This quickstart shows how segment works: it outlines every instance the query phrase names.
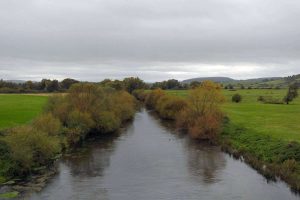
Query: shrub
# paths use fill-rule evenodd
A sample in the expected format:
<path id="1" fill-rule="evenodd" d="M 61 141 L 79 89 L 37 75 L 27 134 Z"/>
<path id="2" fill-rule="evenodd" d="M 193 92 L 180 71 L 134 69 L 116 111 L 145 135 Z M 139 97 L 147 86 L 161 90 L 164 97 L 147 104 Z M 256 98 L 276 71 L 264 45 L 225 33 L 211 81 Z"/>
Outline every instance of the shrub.
<path id="1" fill-rule="evenodd" d="M 178 114 L 187 106 L 187 102 L 183 99 L 179 97 L 167 95 L 163 95 L 158 101 L 156 107 L 156 109 L 161 117 L 165 119 L 168 119 L 175 120 Z"/>
<path id="2" fill-rule="evenodd" d="M 220 109 L 220 104 L 224 103 L 224 97 L 221 92 L 221 86 L 210 81 L 205 81 L 198 88 L 191 90 L 188 99 L 188 106 L 180 112 L 176 120 L 179 127 L 187 129 L 188 133 L 192 135 L 193 137 L 201 139 L 207 139 L 211 141 L 215 141 L 217 137 L 220 132 L 223 119 L 223 115 Z"/>
<path id="3" fill-rule="evenodd" d="M 259 96 L 257 100 L 266 104 L 283 104 L 283 100 L 274 98 L 271 96 Z"/>
<path id="4" fill-rule="evenodd" d="M 80 133 L 81 133 L 83 137 L 93 128 L 94 128 L 95 124 L 91 117 L 89 113 L 84 113 L 77 110 L 74 110 L 69 114 L 67 122 L 67 127 L 70 128 L 74 128 L 78 129 Z"/>
<path id="5" fill-rule="evenodd" d="M 115 115 L 119 117 L 121 121 L 126 121 L 132 119 L 134 115 L 135 111 L 135 107 L 136 103 L 134 97 L 132 96 L 128 93 L 123 91 L 118 91 L 120 92 L 116 92 L 111 98 L 112 103 L 112 107 L 110 110 L 114 111 Z"/>
<path id="6" fill-rule="evenodd" d="M 101 133 L 107 133 L 115 131 L 120 127 L 121 122 L 119 118 L 112 112 L 110 111 L 101 111 L 98 116 L 98 117 L 96 121 L 96 129 Z"/>
<path id="7" fill-rule="evenodd" d="M 67 120 L 68 114 L 71 109 L 69 104 L 65 96 L 61 95 L 52 95 L 54 96 L 50 96 L 46 105 L 45 110 L 46 114 L 48 112 L 52 113 L 53 116 L 57 118 L 65 125 L 65 124 Z"/>
<path id="8" fill-rule="evenodd" d="M 138 90 L 134 90 L 132 93 L 133 96 L 137 99 L 141 101 L 145 101 L 147 95 L 143 89 L 136 89 Z"/>
<path id="9" fill-rule="evenodd" d="M 221 128 L 221 124 L 223 117 L 222 113 L 220 112 L 218 112 L 214 111 L 216 112 L 207 113 L 195 119 L 193 119 L 189 132 L 190 133 L 192 137 L 200 139 L 208 140 L 212 141 L 216 141 L 220 132 Z"/>
<path id="10" fill-rule="evenodd" d="M 15 165 L 13 170 L 15 174 L 22 175 L 28 174 L 32 168 L 41 166 L 46 165 L 51 163 L 51 158 L 53 158 L 56 154 L 60 152 L 60 147 L 59 140 L 55 137 L 50 136 L 45 132 L 40 131 L 30 126 L 20 126 L 22 127 L 12 128 L 4 139 L 10 150 L 11 154 L 11 158 Z"/>
<path id="11" fill-rule="evenodd" d="M 94 84 L 79 83 L 77 84 L 72 85 L 67 96 L 67 100 L 71 107 L 71 108 L 79 110 L 81 112 L 90 112 L 94 109 L 94 105 L 98 103 L 104 95 L 104 91 L 102 87 L 98 87 L 98 86 Z"/>
<path id="12" fill-rule="evenodd" d="M 239 94 L 234 94 L 232 97 L 232 102 L 238 103 L 242 101 L 242 96 Z"/>
<path id="13" fill-rule="evenodd" d="M 147 94 L 145 102 L 147 107 L 153 109 L 154 109 L 158 101 L 161 97 L 165 95 L 165 92 L 163 90 L 159 89 L 154 89 L 156 90 L 153 90 Z"/>
<path id="14" fill-rule="evenodd" d="M 264 97 L 263 96 L 259 96 L 257 99 L 257 101 L 262 102 L 264 101 Z"/>
<path id="15" fill-rule="evenodd" d="M 50 113 L 46 113 L 48 114 L 44 114 L 35 119 L 32 124 L 34 128 L 40 131 L 47 133 L 47 134 L 52 136 L 59 135 L 61 134 L 62 126 L 61 122 Z"/>

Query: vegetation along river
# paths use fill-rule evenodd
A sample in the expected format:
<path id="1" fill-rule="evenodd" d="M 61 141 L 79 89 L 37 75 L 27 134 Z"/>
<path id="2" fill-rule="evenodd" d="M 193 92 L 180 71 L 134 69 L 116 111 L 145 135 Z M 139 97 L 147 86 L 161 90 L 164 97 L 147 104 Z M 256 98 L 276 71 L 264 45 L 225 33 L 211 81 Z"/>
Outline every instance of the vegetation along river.
<path id="1" fill-rule="evenodd" d="M 40 199 L 47 200 L 74 200 L 79 199 L 120 200 L 156 200 L 160 199 L 167 200 L 199 199 L 204 200 L 231 200 L 240 199 L 251 200 L 256 199 L 271 200 L 285 200 L 300 199 L 296 194 L 292 193 L 288 187 L 282 182 L 269 182 L 242 161 L 236 160 L 224 153 L 217 147 L 201 144 L 197 141 L 175 131 L 167 126 L 145 109 L 137 113 L 133 122 L 118 136 L 92 142 L 83 153 L 77 154 L 64 158 L 59 164 L 59 173 L 53 177 L 41 192 L 31 194 L 29 199 L 36 200 Z"/>

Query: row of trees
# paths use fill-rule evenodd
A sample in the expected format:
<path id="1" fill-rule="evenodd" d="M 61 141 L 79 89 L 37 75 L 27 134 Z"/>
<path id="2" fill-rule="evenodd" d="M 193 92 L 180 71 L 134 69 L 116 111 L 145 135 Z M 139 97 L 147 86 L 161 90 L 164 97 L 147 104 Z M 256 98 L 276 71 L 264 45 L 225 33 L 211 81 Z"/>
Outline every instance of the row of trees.
<path id="1" fill-rule="evenodd" d="M 44 79 L 39 82 L 27 81 L 23 83 L 17 83 L 0 80 L 0 92 L 5 93 L 16 93 L 37 92 L 52 92 L 65 91 L 69 89 L 72 85 L 79 82 L 78 80 L 67 78 L 60 82 L 57 80 Z"/>
<path id="2" fill-rule="evenodd" d="M 225 100 L 221 92 L 221 85 L 209 81 L 204 81 L 200 86 L 190 90 L 189 93 L 188 98 L 185 99 L 180 97 L 169 95 L 161 89 L 156 89 L 149 92 L 145 92 L 142 90 L 137 90 L 133 92 L 133 95 L 140 100 L 144 101 L 148 108 L 156 110 L 161 117 L 166 119 L 175 120 L 178 128 L 186 130 L 191 135 L 196 138 L 202 139 L 206 139 L 212 142 L 216 141 L 220 132 L 222 124 L 223 116 L 220 106 Z"/>
<path id="3" fill-rule="evenodd" d="M 136 106 L 135 98 L 127 92 L 122 90 L 118 91 L 113 88 L 100 86 L 96 84 L 86 83 L 73 84 L 66 95 L 60 94 L 51 96 L 43 114 L 33 121 L 31 124 L 13 128 L 5 131 L 0 139 L 0 176 L 10 177 L 17 176 L 25 176 L 33 172 L 35 168 L 50 165 L 55 157 L 57 155 L 63 151 L 74 148 L 82 144 L 82 143 L 89 134 L 107 134 L 115 132 L 121 125 L 124 122 L 133 118 Z"/>

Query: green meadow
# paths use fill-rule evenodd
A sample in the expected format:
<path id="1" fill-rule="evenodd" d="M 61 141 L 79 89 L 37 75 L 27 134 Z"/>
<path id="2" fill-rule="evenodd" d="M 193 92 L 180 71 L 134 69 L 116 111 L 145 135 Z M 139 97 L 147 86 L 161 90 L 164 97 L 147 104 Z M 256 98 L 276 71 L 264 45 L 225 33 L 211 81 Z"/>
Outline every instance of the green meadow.
<path id="1" fill-rule="evenodd" d="M 268 135 L 274 138 L 281 139 L 287 141 L 296 141 L 300 142 L 300 99 L 299 97 L 292 102 L 288 105 L 282 104 L 265 104 L 257 101 L 258 96 L 271 96 L 274 98 L 282 99 L 288 90 L 282 89 L 278 90 L 274 89 L 245 89 L 243 90 L 230 91 L 228 90 L 223 90 L 223 93 L 226 98 L 226 102 L 223 106 L 224 111 L 230 119 L 231 123 L 240 127 L 244 127 L 251 132 Z M 185 97 L 189 94 L 187 90 L 169 90 L 167 93 Z M 235 93 L 239 93 L 243 97 L 242 102 L 236 103 L 231 102 L 231 98 Z"/>
<path id="2" fill-rule="evenodd" d="M 7 128 L 26 123 L 30 122 L 30 121 L 40 113 L 42 112 L 43 107 L 47 101 L 48 97 L 47 96 L 33 95 L 11 94 L 1 94 L 0 97 L 0 129 Z"/>

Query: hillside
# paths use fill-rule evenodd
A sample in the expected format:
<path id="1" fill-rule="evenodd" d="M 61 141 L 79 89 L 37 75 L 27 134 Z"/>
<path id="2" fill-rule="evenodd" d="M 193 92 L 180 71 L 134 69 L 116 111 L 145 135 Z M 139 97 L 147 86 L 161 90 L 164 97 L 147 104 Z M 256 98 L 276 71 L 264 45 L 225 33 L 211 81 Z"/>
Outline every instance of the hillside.
<path id="1" fill-rule="evenodd" d="M 228 77 L 198 77 L 200 78 L 195 78 L 183 80 L 182 82 L 185 83 L 190 83 L 194 81 L 202 82 L 203 81 L 210 80 L 212 81 L 221 83 L 232 82 L 237 81 L 233 79 Z"/>
<path id="2" fill-rule="evenodd" d="M 210 80 L 216 82 L 221 83 L 226 86 L 227 85 L 231 85 L 235 87 L 235 88 L 239 88 L 243 86 L 246 88 L 250 87 L 253 88 L 287 88 L 290 84 L 294 82 L 298 82 L 300 87 L 300 73 L 299 75 L 295 75 L 286 77 L 269 77 L 257 78 L 242 80 L 237 80 L 227 77 L 205 77 L 189 79 L 182 81 L 184 83 L 190 83 L 194 81 L 203 82 L 201 81 Z"/>

